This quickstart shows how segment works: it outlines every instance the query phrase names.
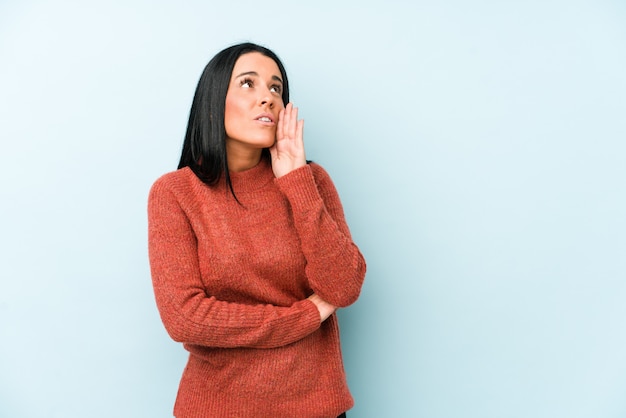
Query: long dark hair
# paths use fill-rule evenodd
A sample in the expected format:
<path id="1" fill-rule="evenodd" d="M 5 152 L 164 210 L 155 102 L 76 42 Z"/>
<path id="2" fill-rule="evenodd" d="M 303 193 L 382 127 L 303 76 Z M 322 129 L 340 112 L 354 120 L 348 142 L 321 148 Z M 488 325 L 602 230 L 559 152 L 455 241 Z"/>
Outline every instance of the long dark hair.
<path id="1" fill-rule="evenodd" d="M 226 135 L 224 122 L 225 108 L 225 100 L 234 66 L 239 56 L 252 52 L 259 52 L 275 61 L 280 71 L 283 82 L 282 97 L 284 104 L 289 103 L 289 90 L 287 74 L 282 63 L 276 54 L 263 46 L 251 43 L 242 43 L 226 48 L 214 56 L 206 66 L 199 80 L 194 96 L 191 108 L 181 156 L 178 168 L 189 167 L 203 183 L 210 185 L 214 185 L 224 176 L 227 186 L 236 199 L 230 178 L 226 155 Z M 269 153 L 266 149 L 262 151 L 267 159 Z"/>

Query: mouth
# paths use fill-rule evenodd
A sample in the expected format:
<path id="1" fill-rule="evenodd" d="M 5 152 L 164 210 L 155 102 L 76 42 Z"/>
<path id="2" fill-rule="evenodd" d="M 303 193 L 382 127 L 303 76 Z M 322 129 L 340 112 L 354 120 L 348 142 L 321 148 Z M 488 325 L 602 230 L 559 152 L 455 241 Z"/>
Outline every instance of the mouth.
<path id="1" fill-rule="evenodd" d="M 255 120 L 261 122 L 265 124 L 269 124 L 273 125 L 275 122 L 274 117 L 270 114 L 262 114 L 255 118 Z"/>

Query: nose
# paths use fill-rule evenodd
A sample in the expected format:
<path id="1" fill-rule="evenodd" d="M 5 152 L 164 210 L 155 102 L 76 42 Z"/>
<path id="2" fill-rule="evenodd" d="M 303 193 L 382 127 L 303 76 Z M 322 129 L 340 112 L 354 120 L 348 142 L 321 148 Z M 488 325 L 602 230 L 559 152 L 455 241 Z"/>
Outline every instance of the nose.
<path id="1" fill-rule="evenodd" d="M 274 107 L 275 99 L 269 90 L 267 90 L 262 93 L 259 98 L 259 102 L 260 106 L 268 106 L 270 109 Z"/>

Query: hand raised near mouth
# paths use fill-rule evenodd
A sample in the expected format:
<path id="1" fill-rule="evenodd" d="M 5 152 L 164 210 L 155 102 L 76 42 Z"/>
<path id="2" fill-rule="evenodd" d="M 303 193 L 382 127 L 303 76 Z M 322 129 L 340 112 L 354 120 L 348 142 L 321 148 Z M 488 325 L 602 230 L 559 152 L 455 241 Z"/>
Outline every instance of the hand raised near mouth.
<path id="1" fill-rule="evenodd" d="M 272 168 L 276 178 L 281 177 L 291 171 L 306 165 L 306 159 L 303 140 L 303 132 L 304 120 L 298 120 L 298 107 L 293 107 L 293 103 L 288 103 L 285 109 L 280 112 L 278 118 L 275 144 L 270 148 L 270 152 L 272 163 Z"/>

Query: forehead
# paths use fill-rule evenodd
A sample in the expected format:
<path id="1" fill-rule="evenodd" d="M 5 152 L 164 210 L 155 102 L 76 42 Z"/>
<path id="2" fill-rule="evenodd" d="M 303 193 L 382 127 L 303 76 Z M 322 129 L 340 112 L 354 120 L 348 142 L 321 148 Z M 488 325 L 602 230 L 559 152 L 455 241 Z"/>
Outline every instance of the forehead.
<path id="1" fill-rule="evenodd" d="M 238 58 L 233 68 L 232 77 L 236 77 L 240 74 L 250 72 L 255 72 L 259 74 L 259 76 L 276 76 L 280 77 L 281 73 L 276 63 L 273 59 L 258 52 L 251 52 L 242 55 Z"/>

